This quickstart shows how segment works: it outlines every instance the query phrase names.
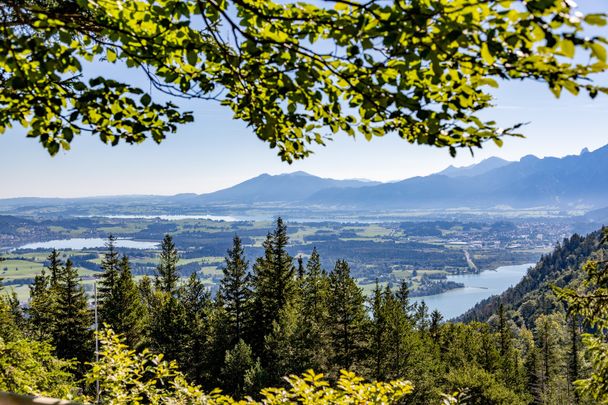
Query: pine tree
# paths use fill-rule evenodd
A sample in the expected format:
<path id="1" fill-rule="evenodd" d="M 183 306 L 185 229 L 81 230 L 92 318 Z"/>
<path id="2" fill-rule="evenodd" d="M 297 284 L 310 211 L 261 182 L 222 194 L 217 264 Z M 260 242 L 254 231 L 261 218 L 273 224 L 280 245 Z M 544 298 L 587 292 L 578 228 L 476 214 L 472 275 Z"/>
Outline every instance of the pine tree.
<path id="1" fill-rule="evenodd" d="M 302 256 L 298 256 L 297 261 L 298 265 L 297 270 L 298 279 L 302 279 L 303 278 L 305 273 L 305 269 L 303 264 L 303 260 Z"/>
<path id="2" fill-rule="evenodd" d="M 306 264 L 306 271 L 304 277 L 301 282 L 301 297 L 302 307 L 301 314 L 304 332 L 303 338 L 302 349 L 306 363 L 304 369 L 325 370 L 329 368 L 330 349 L 330 335 L 328 327 L 329 314 L 328 303 L 328 296 L 329 280 L 326 273 L 321 266 L 320 257 L 315 247 L 313 250 Z"/>
<path id="3" fill-rule="evenodd" d="M 112 295 L 105 295 L 104 298 L 103 317 L 100 317 L 103 323 L 105 323 L 117 333 L 124 336 L 128 345 L 133 348 L 139 347 L 143 341 L 143 334 L 145 326 L 145 307 L 138 289 L 131 272 L 129 260 L 127 256 L 123 256 L 119 263 L 119 272 L 113 290 L 109 293 Z"/>
<path id="4" fill-rule="evenodd" d="M 161 244 L 160 262 L 157 268 L 157 273 L 155 281 L 156 288 L 164 292 L 174 295 L 177 291 L 177 286 L 179 279 L 179 274 L 177 268 L 177 264 L 179 260 L 179 256 L 176 248 L 171 236 L 166 234 Z"/>
<path id="5" fill-rule="evenodd" d="M 53 249 L 47 259 L 48 263 L 47 268 L 49 271 L 49 283 L 51 287 L 55 286 L 58 284 L 61 271 L 62 265 L 59 253 L 56 249 Z"/>
<path id="6" fill-rule="evenodd" d="M 73 266 L 72 262 L 68 259 L 57 278 L 57 312 L 56 325 L 53 335 L 53 341 L 58 357 L 66 359 L 77 359 L 80 365 L 78 370 L 82 372 L 84 362 L 91 360 L 92 352 L 92 335 L 91 326 L 93 322 L 85 293 L 80 281 L 77 271 Z"/>
<path id="7" fill-rule="evenodd" d="M 428 305 L 424 301 L 420 301 L 422 302 L 416 304 L 415 308 L 415 312 L 413 317 L 418 330 L 424 332 L 428 331 L 429 325 L 429 320 Z"/>
<path id="8" fill-rule="evenodd" d="M 241 339 L 244 339 L 246 330 L 250 325 L 250 319 L 247 318 L 250 314 L 251 297 L 252 293 L 250 276 L 247 272 L 248 266 L 241 240 L 237 235 L 233 239 L 233 244 L 232 248 L 228 250 L 223 271 L 223 278 L 220 284 L 219 291 L 227 318 L 225 325 L 228 329 L 226 334 L 227 342 L 231 347 Z"/>
<path id="9" fill-rule="evenodd" d="M 570 349 L 568 353 L 568 374 L 569 386 L 572 386 L 573 382 L 579 379 L 580 375 L 580 336 L 578 315 L 572 314 L 569 318 L 568 322 L 570 345 Z M 575 403 L 579 403 L 579 393 L 575 389 L 573 393 Z"/>
<path id="10" fill-rule="evenodd" d="M 410 299 L 410 293 L 407 280 L 403 279 L 399 285 L 399 288 L 395 294 L 396 297 L 401 305 L 404 312 L 409 316 L 413 308 Z"/>
<path id="11" fill-rule="evenodd" d="M 181 301 L 175 296 L 163 291 L 156 290 L 153 297 L 149 327 L 149 337 L 151 349 L 156 352 L 164 354 L 168 359 L 178 361 L 184 357 L 185 345 L 189 335 L 186 311 Z"/>
<path id="12" fill-rule="evenodd" d="M 232 348 L 226 352 L 221 372 L 223 384 L 222 385 L 224 391 L 238 399 L 253 392 L 259 385 L 259 381 L 261 378 L 261 368 L 259 360 L 254 360 L 251 347 L 241 339 Z"/>
<path id="13" fill-rule="evenodd" d="M 343 369 L 349 369 L 361 360 L 362 354 L 365 344 L 366 315 L 362 290 L 356 284 L 350 275 L 350 269 L 345 260 L 338 260 L 333 270 L 329 276 L 329 290 L 328 303 L 333 354 L 333 365 Z"/>
<path id="14" fill-rule="evenodd" d="M 295 300 L 281 308 L 278 319 L 273 322 L 272 330 L 269 334 L 265 336 L 265 350 L 270 355 L 267 360 L 265 368 L 266 374 L 265 385 L 275 386 L 282 383 L 282 379 L 284 376 L 303 373 L 307 368 L 307 361 L 306 357 L 307 351 L 303 350 L 305 327 L 302 321 L 301 315 L 302 311 L 299 301 Z"/>
<path id="15" fill-rule="evenodd" d="M 40 274 L 35 276 L 33 283 L 29 286 L 30 296 L 27 309 L 29 329 L 34 337 L 39 340 L 45 340 L 51 338 L 51 332 L 55 329 L 57 300 L 56 291 L 56 285 L 51 288 L 50 279 L 43 268 Z"/>
<path id="16" fill-rule="evenodd" d="M 210 370 L 210 362 L 213 361 L 209 347 L 212 342 L 212 335 L 210 319 L 213 306 L 210 292 L 199 279 L 196 273 L 192 273 L 185 284 L 179 287 L 178 298 L 184 310 L 185 332 L 183 336 L 182 349 L 178 362 L 182 368 L 190 378 L 198 383 L 207 383 L 211 381 Z"/>
<path id="17" fill-rule="evenodd" d="M 432 311 L 430 318 L 429 335 L 433 341 L 438 342 L 439 338 L 440 328 L 443 317 L 441 313 L 436 309 Z"/>
<path id="18" fill-rule="evenodd" d="M 252 282 L 254 289 L 252 311 L 252 316 L 254 323 L 251 339 L 252 347 L 255 353 L 264 353 L 264 339 L 272 330 L 274 321 L 278 321 L 281 309 L 295 298 L 297 294 L 296 288 L 295 271 L 292 257 L 287 253 L 286 249 L 288 242 L 287 229 L 282 219 L 278 218 L 274 232 L 268 235 L 263 244 L 264 250 L 264 256 L 257 259 L 253 269 L 253 277 Z M 265 365 L 269 356 L 263 355 L 261 364 Z"/>
<path id="19" fill-rule="evenodd" d="M 374 379 L 379 380 L 383 380 L 386 374 L 385 371 L 388 355 L 389 348 L 386 343 L 389 334 L 387 322 L 386 303 L 384 295 L 379 285 L 377 279 L 373 295 L 371 299 L 371 304 L 372 318 L 370 324 L 370 350 L 373 375 Z"/>
<path id="20" fill-rule="evenodd" d="M 101 268 L 103 272 L 100 278 L 98 294 L 98 303 L 99 325 L 107 324 L 115 328 L 119 323 L 118 319 L 120 316 L 120 309 L 116 307 L 118 285 L 120 274 L 120 258 L 115 243 L 117 238 L 110 234 L 106 243 L 106 251 L 101 262 Z"/>

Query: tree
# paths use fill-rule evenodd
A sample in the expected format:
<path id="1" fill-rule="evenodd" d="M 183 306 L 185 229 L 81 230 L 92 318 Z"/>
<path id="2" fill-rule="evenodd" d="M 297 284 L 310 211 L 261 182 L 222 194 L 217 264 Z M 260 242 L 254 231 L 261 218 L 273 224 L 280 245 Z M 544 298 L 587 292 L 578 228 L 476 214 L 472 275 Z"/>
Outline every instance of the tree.
<path id="1" fill-rule="evenodd" d="M 329 280 L 326 273 L 321 266 L 320 257 L 316 248 L 314 248 L 306 264 L 306 270 L 303 278 L 301 281 L 301 314 L 304 333 L 302 347 L 303 355 L 307 363 L 306 368 L 316 370 L 325 370 L 329 368 L 330 348 L 330 334 L 328 329 L 329 321 L 328 296 L 329 294 Z"/>
<path id="2" fill-rule="evenodd" d="M 101 262 L 101 268 L 103 272 L 100 278 L 98 300 L 98 305 L 99 319 L 101 326 L 105 323 L 113 326 L 118 324 L 117 318 L 119 317 L 121 308 L 117 308 L 115 304 L 117 300 L 117 295 L 120 273 L 120 257 L 115 245 L 116 237 L 110 234 L 106 243 L 106 251 Z"/>
<path id="3" fill-rule="evenodd" d="M 188 383 L 175 363 L 165 361 L 162 356 L 153 354 L 146 350 L 140 353 L 130 350 L 116 334 L 110 330 L 100 333 L 101 348 L 99 361 L 95 363 L 86 377 L 86 383 L 91 384 L 99 381 L 101 392 L 101 398 L 104 403 L 131 403 L 144 401 L 151 404 L 180 403 L 205 403 L 211 405 L 234 405 L 240 403 L 216 390 L 208 394 L 203 393 L 201 387 Z M 342 371 L 335 387 L 329 387 L 322 375 L 308 371 L 302 377 L 292 376 L 286 378 L 289 388 L 271 388 L 262 390 L 260 402 L 248 399 L 246 403 L 276 405 L 287 403 L 321 403 L 341 405 L 356 403 L 398 403 L 414 389 L 410 381 L 398 380 L 382 383 L 365 383 L 363 379 L 350 372 Z M 246 359 L 247 353 L 245 344 L 238 348 L 239 354 L 235 353 L 227 363 L 236 365 L 238 369 L 242 369 L 241 359 Z M 117 374 L 123 378 L 117 379 Z"/>
<path id="4" fill-rule="evenodd" d="M 365 343 L 366 315 L 364 305 L 365 300 L 362 292 L 350 275 L 350 269 L 346 261 L 338 260 L 329 276 L 329 290 L 328 305 L 333 354 L 332 364 L 342 369 L 349 369 L 361 360 L 362 353 Z"/>
<path id="5" fill-rule="evenodd" d="M 209 345 L 212 340 L 211 323 L 211 314 L 213 305 L 210 292 L 200 280 L 196 272 L 191 274 L 187 281 L 179 287 L 178 298 L 180 303 L 184 310 L 185 333 L 181 342 L 181 353 L 178 362 L 188 376 L 199 383 L 209 381 L 212 370 L 211 363 L 213 360 L 210 354 Z"/>
<path id="6" fill-rule="evenodd" d="M 145 322 L 145 308 L 140 293 L 134 280 L 131 272 L 129 260 L 127 256 L 123 256 L 118 265 L 119 267 L 116 279 L 111 291 L 105 291 L 101 296 L 103 304 L 100 314 L 100 319 L 102 324 L 106 324 L 116 332 L 124 336 L 125 340 L 129 346 L 135 348 L 139 347 L 142 342 L 144 337 Z"/>
<path id="7" fill-rule="evenodd" d="M 228 344 L 233 345 L 244 337 L 244 333 L 251 320 L 247 318 L 251 313 L 249 308 L 251 304 L 251 281 L 250 276 L 247 271 L 249 265 L 245 257 L 244 251 L 241 240 L 237 235 L 233 239 L 233 246 L 227 253 L 225 260 L 225 266 L 222 270 L 224 276 L 220 284 L 219 292 L 225 311 L 227 318 L 227 326 L 229 330 L 227 334 Z"/>
<path id="8" fill-rule="evenodd" d="M 27 136 L 37 138 L 52 155 L 69 147 L 75 133 L 90 132 L 107 144 L 139 143 L 149 136 L 159 143 L 180 124 L 192 121 L 191 113 L 182 113 L 173 103 L 158 104 L 143 89 L 103 76 L 89 78 L 92 63 L 114 63 L 144 73 L 155 90 L 177 98 L 214 99 L 231 109 L 236 117 L 252 127 L 257 137 L 278 149 L 280 157 L 288 162 L 310 155 L 310 144 L 324 144 L 333 133 L 361 134 L 368 139 L 393 132 L 409 142 L 449 148 L 453 155 L 458 147 L 475 148 L 490 139 L 501 145 L 503 137 L 515 134 L 515 127 L 502 130 L 493 121 L 483 122 L 481 112 L 493 104 L 488 88 L 510 80 L 542 80 L 557 97 L 563 89 L 577 95 L 583 89 L 592 97 L 607 90 L 588 81 L 594 74 L 606 70 L 605 38 L 587 35 L 585 28 L 607 23 L 604 14 L 576 15 L 572 1 L 445 0 L 354 3 L 346 0 L 333 0 L 334 7 L 292 2 L 236 0 L 226 1 L 169 1 L 91 2 L 83 0 L 27 0 L 3 4 L 0 53 L 10 56 L 0 62 L 3 75 L 0 102 L 0 131 L 16 123 L 28 128 Z M 589 54 L 584 63 L 574 59 L 577 54 Z"/>
<path id="9" fill-rule="evenodd" d="M 79 369 L 82 373 L 84 362 L 92 360 L 92 335 L 91 326 L 93 322 L 84 289 L 80 283 L 79 276 L 70 259 L 68 259 L 58 280 L 57 304 L 56 319 L 53 341 L 56 350 L 57 356 L 63 359 L 76 359 L 80 364 Z"/>
<path id="10" fill-rule="evenodd" d="M 254 288 L 252 311 L 251 317 L 254 321 L 251 343 L 255 353 L 263 353 L 264 339 L 273 329 L 273 323 L 278 321 L 282 308 L 292 302 L 296 295 L 296 287 L 295 270 L 292 257 L 287 253 L 286 249 L 288 242 L 287 229 L 282 219 L 278 218 L 276 222 L 276 227 L 274 231 L 268 234 L 263 244 L 264 250 L 264 256 L 257 259 L 253 267 L 253 273 L 252 284 Z M 262 365 L 266 364 L 268 358 L 265 354 L 262 358 Z"/>
<path id="11" fill-rule="evenodd" d="M 608 356 L 608 343 L 606 343 L 606 335 L 608 328 L 608 282 L 608 265 L 604 258 L 606 245 L 608 241 L 608 228 L 602 228 L 603 235 L 600 241 L 600 249 L 596 256 L 588 260 L 582 268 L 585 276 L 583 284 L 580 289 L 552 287 L 557 296 L 567 303 L 570 316 L 577 316 L 591 328 L 589 332 L 582 335 L 582 340 L 591 364 L 591 373 L 588 377 L 577 380 L 573 383 L 581 395 L 598 403 L 608 403 Z M 576 352 L 576 331 L 573 332 L 571 355 L 569 365 L 570 373 L 572 376 Z"/>
<path id="12" fill-rule="evenodd" d="M 72 365 L 70 361 L 58 359 L 53 352 L 53 348 L 49 343 L 26 338 L 22 336 L 16 339 L 7 341 L 0 337 L 0 391 L 11 392 L 32 395 L 52 396 L 58 398 L 65 398 L 72 394 L 74 383 L 74 376 L 69 372 Z"/>
<path id="13" fill-rule="evenodd" d="M 49 281 L 50 287 L 57 285 L 59 279 L 59 275 L 61 271 L 61 267 L 62 265 L 59 253 L 56 249 L 53 249 L 47 259 L 48 263 L 46 267 L 49 271 Z"/>
<path id="14" fill-rule="evenodd" d="M 240 339 L 232 349 L 226 352 L 224 363 L 222 371 L 225 392 L 237 398 L 241 398 L 244 393 L 251 393 L 256 386 L 256 381 L 259 377 L 260 369 L 259 359 L 255 362 L 252 351 L 250 346 Z"/>
<path id="15" fill-rule="evenodd" d="M 177 268 L 177 264 L 179 260 L 179 256 L 176 248 L 171 236 L 167 234 L 162 241 L 161 246 L 160 261 L 157 270 L 155 281 L 156 288 L 168 294 L 175 294 L 177 291 L 177 284 L 179 280 L 179 274 Z"/>
<path id="16" fill-rule="evenodd" d="M 51 286 L 50 278 L 43 269 L 40 274 L 36 275 L 33 282 L 29 287 L 30 292 L 30 296 L 27 309 L 28 321 L 32 334 L 37 340 L 44 340 L 50 338 L 51 334 L 55 327 L 54 323 L 56 322 L 57 293 L 56 284 Z"/>

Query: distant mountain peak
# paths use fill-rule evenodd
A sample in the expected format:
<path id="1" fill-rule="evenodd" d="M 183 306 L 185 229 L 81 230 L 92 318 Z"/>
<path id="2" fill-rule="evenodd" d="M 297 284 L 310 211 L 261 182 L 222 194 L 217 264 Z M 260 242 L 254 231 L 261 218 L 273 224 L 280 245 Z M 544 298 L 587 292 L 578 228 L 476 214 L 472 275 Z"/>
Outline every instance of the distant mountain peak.
<path id="1" fill-rule="evenodd" d="M 585 154 L 590 153 L 589 149 L 586 147 L 581 150 L 580 155 L 584 155 Z"/>
<path id="2" fill-rule="evenodd" d="M 462 167 L 458 167 L 451 165 L 437 174 L 452 177 L 469 177 L 479 175 L 498 168 L 508 165 L 512 162 L 496 157 L 492 157 L 485 159 L 478 163 Z"/>
<path id="3" fill-rule="evenodd" d="M 314 176 L 304 171 L 294 171 L 294 172 L 279 174 L 282 176 L 305 176 L 314 177 Z"/>

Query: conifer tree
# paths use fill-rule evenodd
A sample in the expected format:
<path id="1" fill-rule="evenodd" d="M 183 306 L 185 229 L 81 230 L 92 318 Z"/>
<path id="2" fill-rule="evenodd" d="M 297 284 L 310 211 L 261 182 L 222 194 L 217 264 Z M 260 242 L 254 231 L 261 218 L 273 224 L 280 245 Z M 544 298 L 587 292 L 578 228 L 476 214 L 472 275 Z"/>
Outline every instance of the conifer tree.
<path id="1" fill-rule="evenodd" d="M 300 300 L 294 300 L 281 308 L 278 319 L 273 322 L 272 330 L 269 334 L 265 336 L 265 351 L 270 354 L 265 367 L 266 375 L 265 385 L 274 386 L 281 383 L 284 376 L 303 373 L 308 367 L 307 351 L 303 350 L 305 328 L 301 315 L 302 312 Z"/>
<path id="2" fill-rule="evenodd" d="M 433 310 L 430 316 L 429 333 L 430 336 L 433 341 L 437 342 L 439 339 L 440 326 L 443 319 L 443 317 L 441 313 L 436 309 L 434 310 Z"/>
<path id="3" fill-rule="evenodd" d="M 143 341 L 143 334 L 145 326 L 145 307 L 138 289 L 131 272 L 129 260 L 127 256 L 123 256 L 119 262 L 119 270 L 118 275 L 112 290 L 107 294 L 103 296 L 104 305 L 101 320 L 110 327 L 117 333 L 123 335 L 128 345 L 133 348 L 137 348 Z"/>
<path id="4" fill-rule="evenodd" d="M 402 307 L 404 312 L 409 315 L 412 309 L 412 306 L 410 300 L 410 293 L 407 280 L 403 279 L 399 285 L 399 288 L 395 294 L 395 295 Z"/>
<path id="5" fill-rule="evenodd" d="M 333 355 L 333 365 L 339 368 L 348 369 L 360 361 L 365 344 L 366 315 L 362 290 L 356 284 L 350 274 L 350 269 L 345 260 L 338 260 L 329 276 L 329 290 L 328 303 Z"/>
<path id="6" fill-rule="evenodd" d="M 177 268 L 177 264 L 179 260 L 179 256 L 175 244 L 174 244 L 171 236 L 166 234 L 161 244 L 160 262 L 157 268 L 157 272 L 155 282 L 156 288 L 164 292 L 174 295 L 177 291 L 179 276 Z"/>
<path id="7" fill-rule="evenodd" d="M 190 378 L 199 383 L 207 383 L 210 379 L 210 363 L 212 357 L 208 347 L 212 341 L 210 319 L 213 305 L 209 291 L 200 280 L 196 272 L 191 274 L 187 281 L 179 288 L 178 297 L 184 311 L 185 333 L 183 336 L 182 349 L 178 362 L 183 369 Z"/>
<path id="8" fill-rule="evenodd" d="M 296 288 L 295 271 L 292 257 L 287 253 L 286 249 L 288 242 L 287 229 L 282 219 L 278 218 L 274 232 L 268 235 L 263 244 L 264 250 L 264 256 L 257 259 L 254 265 L 252 283 L 254 287 L 253 302 L 252 306 L 254 323 L 251 340 L 252 346 L 255 353 L 263 353 L 264 339 L 272 330 L 274 322 L 278 320 L 281 309 L 296 297 Z M 265 365 L 268 356 L 262 355 L 262 364 Z"/>
<path id="9" fill-rule="evenodd" d="M 56 249 L 53 249 L 49 255 L 47 259 L 48 263 L 47 268 L 49 271 L 49 283 L 51 287 L 55 286 L 58 283 L 62 265 L 59 253 Z"/>
<path id="10" fill-rule="evenodd" d="M 262 378 L 262 372 L 259 359 L 254 359 L 251 347 L 241 339 L 240 339 L 231 350 L 226 351 L 224 362 L 221 372 L 223 383 L 223 390 L 238 399 L 244 395 L 253 392 L 259 386 L 259 382 Z"/>
<path id="11" fill-rule="evenodd" d="M 303 278 L 305 273 L 305 269 L 303 263 L 303 259 L 301 255 L 299 257 L 298 255 L 297 261 L 298 265 L 297 270 L 298 279 L 302 279 Z"/>
<path id="12" fill-rule="evenodd" d="M 386 375 L 386 366 L 389 348 L 387 345 L 388 336 L 389 332 L 387 323 L 388 323 L 385 297 L 379 285 L 377 279 L 373 295 L 371 299 L 371 304 L 372 318 L 370 324 L 370 333 L 369 339 L 370 341 L 371 367 L 374 379 L 379 380 L 383 380 Z"/>
<path id="13" fill-rule="evenodd" d="M 246 330 L 250 325 L 250 318 L 249 320 L 252 293 L 250 276 L 247 272 L 248 266 L 241 240 L 237 235 L 233 239 L 233 244 L 232 248 L 228 250 L 223 271 L 224 276 L 220 284 L 219 291 L 227 319 L 225 325 L 227 342 L 231 347 L 241 339 L 244 339 Z"/>
<path id="14" fill-rule="evenodd" d="M 77 271 L 73 266 L 72 262 L 68 259 L 57 278 L 57 311 L 56 326 L 54 330 L 53 342 L 58 356 L 65 359 L 76 359 L 80 364 L 79 371 L 82 372 L 84 362 L 91 360 L 92 352 L 92 333 L 91 326 L 93 322 L 84 289 L 81 284 Z"/>
<path id="15" fill-rule="evenodd" d="M 153 299 L 150 318 L 149 331 L 150 346 L 156 352 L 164 354 L 168 359 L 178 361 L 184 357 L 185 344 L 189 335 L 188 326 L 186 316 L 186 311 L 181 301 L 175 296 L 163 291 L 155 290 Z"/>
<path id="16" fill-rule="evenodd" d="M 428 331 L 429 325 L 429 320 L 428 305 L 424 301 L 420 301 L 422 302 L 416 304 L 415 308 L 414 319 L 416 325 L 419 331 L 425 332 Z"/>
<path id="17" fill-rule="evenodd" d="M 34 337 L 39 340 L 44 340 L 49 339 L 54 328 L 54 324 L 56 320 L 56 303 L 57 299 L 56 292 L 56 285 L 53 289 L 50 284 L 50 278 L 46 273 L 44 268 L 39 275 L 35 275 L 33 283 L 29 286 L 30 296 L 27 309 L 29 329 Z"/>
<path id="18" fill-rule="evenodd" d="M 118 326 L 118 319 L 120 315 L 119 310 L 116 305 L 117 297 L 117 293 L 120 274 L 120 259 L 119 254 L 116 248 L 116 237 L 110 234 L 106 243 L 106 251 L 103 256 L 101 263 L 102 272 L 100 279 L 98 293 L 98 305 L 99 325 L 107 324 L 113 327 Z"/>
<path id="19" fill-rule="evenodd" d="M 316 248 L 314 248 L 306 264 L 306 271 L 301 283 L 302 320 L 304 332 L 302 349 L 305 353 L 304 357 L 306 360 L 306 369 L 320 370 L 325 370 L 329 368 L 330 349 L 330 334 L 328 328 L 329 311 L 328 308 L 328 296 L 329 280 L 325 272 L 321 266 L 320 257 Z"/>

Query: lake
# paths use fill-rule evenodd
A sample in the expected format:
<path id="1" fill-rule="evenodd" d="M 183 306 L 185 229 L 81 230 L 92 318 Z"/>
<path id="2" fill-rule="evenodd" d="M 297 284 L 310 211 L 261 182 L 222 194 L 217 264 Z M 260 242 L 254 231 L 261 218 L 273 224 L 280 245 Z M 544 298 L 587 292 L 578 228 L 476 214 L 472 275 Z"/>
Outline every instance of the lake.
<path id="1" fill-rule="evenodd" d="M 179 215 L 174 215 L 97 215 L 92 217 L 98 217 L 120 219 L 157 219 L 171 221 L 175 221 L 192 219 L 196 219 L 217 221 L 233 222 L 237 221 L 242 220 L 232 216 L 210 215 Z"/>
<path id="2" fill-rule="evenodd" d="M 448 280 L 463 283 L 465 287 L 448 291 L 444 293 L 431 296 L 419 297 L 413 298 L 413 300 L 419 302 L 423 300 L 429 307 L 431 311 L 435 309 L 439 310 L 443 315 L 445 320 L 461 315 L 480 301 L 493 295 L 500 294 L 510 287 L 518 283 L 523 277 L 527 273 L 527 269 L 535 264 L 529 264 L 503 266 L 498 268 L 494 271 L 487 270 L 477 274 L 470 274 L 447 276 Z"/>
<path id="3" fill-rule="evenodd" d="M 104 238 L 72 238 L 70 239 L 63 239 L 32 243 L 21 246 L 16 249 L 68 249 L 77 250 L 89 248 L 95 248 L 104 247 L 108 240 Z M 121 238 L 115 240 L 115 245 L 122 248 L 141 249 L 153 249 L 158 247 L 160 243 L 154 242 L 140 241 L 136 241 L 128 239 L 119 239 Z"/>

